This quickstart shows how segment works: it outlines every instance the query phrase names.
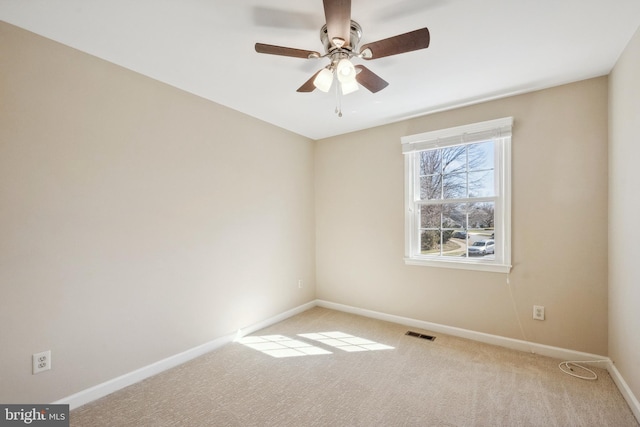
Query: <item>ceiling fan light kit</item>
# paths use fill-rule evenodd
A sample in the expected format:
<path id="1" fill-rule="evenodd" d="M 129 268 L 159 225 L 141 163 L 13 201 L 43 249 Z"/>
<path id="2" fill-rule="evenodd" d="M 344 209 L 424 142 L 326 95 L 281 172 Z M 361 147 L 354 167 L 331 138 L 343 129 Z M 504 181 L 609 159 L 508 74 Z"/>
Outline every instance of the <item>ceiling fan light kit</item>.
<path id="1" fill-rule="evenodd" d="M 355 68 L 351 62 L 347 58 L 339 59 L 336 69 L 337 76 L 339 81 L 343 83 L 347 82 L 351 82 L 355 81 L 356 72 Z"/>
<path id="2" fill-rule="evenodd" d="M 319 90 L 324 92 L 328 92 L 333 82 L 333 71 L 328 68 L 324 68 L 318 73 L 313 81 L 313 85 Z"/>
<path id="3" fill-rule="evenodd" d="M 357 91 L 360 88 L 355 80 L 353 81 L 341 82 L 340 89 L 341 87 L 341 93 L 344 95 Z"/>
<path id="4" fill-rule="evenodd" d="M 362 34 L 361 26 L 356 22 L 351 20 L 351 0 L 323 0 L 326 22 L 320 31 L 320 39 L 325 49 L 325 55 L 313 51 L 291 48 L 260 43 L 255 43 L 255 51 L 260 53 L 310 59 L 329 58 L 330 64 L 316 73 L 296 91 L 301 92 L 311 92 L 316 88 L 323 92 L 329 91 L 335 79 L 337 79 L 336 93 L 340 105 L 340 94 L 345 95 L 358 90 L 360 84 L 374 94 L 388 86 L 387 82 L 367 68 L 359 64 L 354 66 L 351 59 L 356 58 L 370 60 L 427 48 L 430 41 L 430 35 L 427 27 L 371 43 L 365 44 L 359 52 L 358 47 Z M 338 106 L 335 111 L 341 117 L 341 110 Z"/>

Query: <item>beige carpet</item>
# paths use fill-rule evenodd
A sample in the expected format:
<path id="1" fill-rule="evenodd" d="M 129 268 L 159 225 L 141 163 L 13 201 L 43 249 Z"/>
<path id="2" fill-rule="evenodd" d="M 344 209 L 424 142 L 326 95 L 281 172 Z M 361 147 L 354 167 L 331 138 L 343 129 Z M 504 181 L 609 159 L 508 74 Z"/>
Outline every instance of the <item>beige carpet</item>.
<path id="1" fill-rule="evenodd" d="M 433 342 L 404 335 L 406 331 L 417 329 L 320 308 L 313 309 L 253 334 L 248 344 L 233 343 L 185 364 L 72 411 L 70 418 L 71 426 L 456 426 L 639 426 L 606 370 L 597 369 L 598 381 L 586 381 L 563 374 L 558 368 L 558 360 L 438 334 Z M 298 352 L 296 357 L 274 357 L 255 348 L 270 349 L 280 356 Z"/>

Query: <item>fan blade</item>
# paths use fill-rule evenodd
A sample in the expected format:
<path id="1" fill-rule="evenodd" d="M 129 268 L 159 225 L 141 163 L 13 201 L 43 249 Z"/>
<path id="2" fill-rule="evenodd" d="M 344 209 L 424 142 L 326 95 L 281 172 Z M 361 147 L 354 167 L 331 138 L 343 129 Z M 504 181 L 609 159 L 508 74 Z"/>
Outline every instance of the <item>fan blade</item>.
<path id="1" fill-rule="evenodd" d="M 375 93 L 383 89 L 388 86 L 388 82 L 387 82 L 371 71 L 367 68 L 361 65 L 356 65 L 355 68 L 360 71 L 356 75 L 357 82 L 373 93 Z"/>
<path id="2" fill-rule="evenodd" d="M 297 92 L 311 92 L 316 89 L 315 88 L 314 81 L 316 77 L 322 70 L 322 69 L 317 72 L 299 88 L 298 87 Z"/>
<path id="3" fill-rule="evenodd" d="M 328 35 L 330 40 L 335 46 L 334 39 L 340 39 L 344 41 L 343 46 L 350 46 L 351 22 L 351 0 L 323 0 Z"/>
<path id="4" fill-rule="evenodd" d="M 426 27 L 421 29 L 416 30 L 389 38 L 366 44 L 361 47 L 361 53 L 363 58 L 369 60 L 408 52 L 429 47 L 430 37 L 429 31 Z"/>
<path id="5" fill-rule="evenodd" d="M 256 52 L 266 54 L 278 55 L 290 57 L 303 58 L 307 59 L 310 58 L 318 58 L 321 56 L 318 52 L 299 49 L 291 48 L 260 43 L 256 43 L 255 48 Z"/>

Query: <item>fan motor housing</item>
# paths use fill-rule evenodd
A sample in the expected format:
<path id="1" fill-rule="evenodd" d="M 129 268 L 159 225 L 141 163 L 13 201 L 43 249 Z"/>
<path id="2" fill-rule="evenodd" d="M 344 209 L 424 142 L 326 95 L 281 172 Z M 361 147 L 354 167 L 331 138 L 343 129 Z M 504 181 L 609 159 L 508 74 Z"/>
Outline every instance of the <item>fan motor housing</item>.
<path id="1" fill-rule="evenodd" d="M 362 30 L 360 25 L 356 21 L 351 20 L 350 31 L 350 38 L 348 46 L 338 47 L 334 46 L 329 39 L 326 23 L 321 29 L 320 32 L 320 39 L 324 47 L 327 54 L 329 54 L 337 50 L 344 50 L 352 52 L 357 52 L 357 48 L 361 38 L 362 34 Z"/>

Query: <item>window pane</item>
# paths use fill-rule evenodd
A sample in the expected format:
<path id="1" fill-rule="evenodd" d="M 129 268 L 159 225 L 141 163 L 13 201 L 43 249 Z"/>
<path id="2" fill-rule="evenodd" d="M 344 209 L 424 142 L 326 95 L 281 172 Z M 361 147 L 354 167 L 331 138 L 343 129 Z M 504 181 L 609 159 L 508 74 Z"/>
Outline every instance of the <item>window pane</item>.
<path id="1" fill-rule="evenodd" d="M 493 229 L 478 228 L 468 230 L 468 256 L 471 257 L 476 258 L 495 259 L 495 242 L 493 238 L 494 233 Z"/>
<path id="2" fill-rule="evenodd" d="M 437 149 L 434 150 L 420 151 L 420 176 L 432 175 L 441 173 L 441 150 Z"/>
<path id="3" fill-rule="evenodd" d="M 441 235 L 440 231 L 432 230 L 426 230 L 421 232 L 421 237 L 420 246 L 422 254 L 431 255 L 439 255 L 440 251 L 440 241 Z"/>
<path id="4" fill-rule="evenodd" d="M 466 242 L 467 214 L 468 204 L 464 203 L 452 203 L 444 206 L 443 211 L 443 239 L 445 239 L 444 247 L 442 253 L 443 256 L 452 257 L 466 256 Z"/>
<path id="5" fill-rule="evenodd" d="M 469 172 L 469 197 L 490 197 L 495 196 L 494 175 L 493 171 L 481 171 L 477 172 Z"/>
<path id="6" fill-rule="evenodd" d="M 442 153 L 442 165 L 443 173 L 447 174 L 456 173 L 463 173 L 467 171 L 467 152 L 465 145 L 450 147 L 441 149 Z"/>
<path id="7" fill-rule="evenodd" d="M 446 199 L 467 198 L 467 173 L 457 173 L 455 174 L 448 174 L 443 176 L 443 197 Z"/>
<path id="8" fill-rule="evenodd" d="M 464 240 L 449 239 L 445 244 L 443 249 L 442 256 L 445 257 L 462 257 L 466 256 L 466 249 L 467 247 Z"/>
<path id="9" fill-rule="evenodd" d="M 468 229 L 489 229 L 493 232 L 494 224 L 494 213 L 495 207 L 493 202 L 486 202 L 482 203 L 470 203 L 468 215 L 469 215 L 468 224 Z"/>
<path id="10" fill-rule="evenodd" d="M 470 205 L 469 214 L 469 230 L 468 255 L 471 257 L 481 257 L 491 259 L 495 259 L 494 223 L 494 202 L 487 202 L 485 203 L 475 203 Z"/>
<path id="11" fill-rule="evenodd" d="M 469 165 L 469 171 L 482 170 L 494 170 L 494 141 L 489 141 L 480 143 L 472 144 L 468 145 Z"/>
<path id="12" fill-rule="evenodd" d="M 439 230 L 441 227 L 441 219 L 442 207 L 439 205 L 424 205 L 420 207 L 420 229 L 435 229 Z"/>
<path id="13" fill-rule="evenodd" d="M 443 205 L 443 218 L 442 223 L 444 229 L 459 230 L 463 230 L 467 228 L 466 216 L 467 204 L 465 203 L 452 203 Z"/>
<path id="14" fill-rule="evenodd" d="M 420 176 L 420 200 L 442 199 L 442 194 L 441 175 L 433 175 L 429 176 Z"/>
<path id="15" fill-rule="evenodd" d="M 467 246 L 467 238 L 468 234 L 466 230 L 462 229 L 457 229 L 452 231 L 451 237 L 445 246 L 449 246 L 449 250 L 443 252 L 443 256 L 458 257 L 462 257 L 466 256 Z"/>

